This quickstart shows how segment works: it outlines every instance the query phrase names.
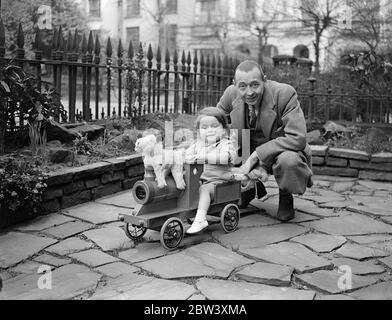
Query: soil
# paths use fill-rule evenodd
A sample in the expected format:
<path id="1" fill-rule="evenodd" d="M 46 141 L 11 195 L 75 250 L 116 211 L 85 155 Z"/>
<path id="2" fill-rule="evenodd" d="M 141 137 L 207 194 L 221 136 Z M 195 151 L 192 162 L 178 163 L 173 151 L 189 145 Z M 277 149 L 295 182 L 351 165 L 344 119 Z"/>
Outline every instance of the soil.
<path id="1" fill-rule="evenodd" d="M 382 152 L 392 152 L 392 127 L 383 127 L 379 128 L 366 126 L 353 126 L 347 128 L 348 132 L 336 133 L 332 135 L 326 139 L 325 144 L 331 147 L 352 149 L 366 152 L 370 154 L 374 154 Z"/>
<path id="2" fill-rule="evenodd" d="M 195 126 L 196 116 L 184 114 L 171 114 L 157 113 L 144 115 L 133 119 L 119 119 L 101 120 L 93 122 L 93 124 L 105 127 L 105 135 L 96 139 L 88 141 L 88 149 L 92 150 L 86 153 L 86 148 L 79 151 L 74 142 L 66 144 L 62 144 L 58 141 L 49 141 L 45 149 L 37 156 L 33 157 L 30 147 L 18 148 L 10 145 L 6 151 L 6 157 L 24 158 L 29 161 L 35 162 L 44 173 L 54 172 L 64 168 L 77 167 L 102 161 L 102 160 L 135 154 L 134 148 L 137 138 L 146 133 L 153 133 L 158 136 L 163 137 L 165 132 L 165 123 L 173 123 L 166 128 L 169 133 L 173 131 L 180 133 L 179 137 L 175 137 L 174 146 L 180 145 L 185 135 L 193 134 L 195 131 Z M 53 163 L 49 161 L 49 149 L 60 147 L 74 152 L 74 159 L 65 163 Z"/>

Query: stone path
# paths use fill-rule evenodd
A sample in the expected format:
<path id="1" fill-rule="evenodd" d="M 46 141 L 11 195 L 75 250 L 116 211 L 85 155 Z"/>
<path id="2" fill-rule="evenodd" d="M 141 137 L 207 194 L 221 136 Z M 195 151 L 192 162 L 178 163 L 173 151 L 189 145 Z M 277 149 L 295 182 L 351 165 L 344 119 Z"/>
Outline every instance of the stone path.
<path id="1" fill-rule="evenodd" d="M 210 226 L 207 231 L 199 235 L 185 238 L 180 248 L 170 253 L 159 244 L 159 232 L 148 230 L 142 242 L 134 243 L 125 236 L 122 223 L 117 221 L 118 214 L 127 213 L 135 205 L 130 191 L 121 193 L 28 222 L 0 233 L 0 276 L 4 282 L 0 299 L 176 299 L 180 300 L 231 299 L 392 299 L 392 184 L 346 178 L 317 176 L 314 187 L 295 199 L 296 217 L 292 222 L 284 224 L 275 219 L 279 195 L 276 183 L 272 178 L 267 184 L 268 197 L 251 202 L 259 210 L 244 215 L 236 232 L 226 235 L 217 224 Z M 50 275 L 51 289 L 42 288 L 46 283 Z"/>

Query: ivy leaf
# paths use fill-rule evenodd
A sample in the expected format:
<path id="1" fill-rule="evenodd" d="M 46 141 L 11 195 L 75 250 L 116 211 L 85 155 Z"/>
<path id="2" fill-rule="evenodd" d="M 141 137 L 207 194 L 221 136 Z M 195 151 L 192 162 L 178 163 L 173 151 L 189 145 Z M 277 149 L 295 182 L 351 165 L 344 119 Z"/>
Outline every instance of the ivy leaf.
<path id="1" fill-rule="evenodd" d="M 11 92 L 9 86 L 4 81 L 0 81 L 1 84 L 6 92 L 9 93 Z"/>

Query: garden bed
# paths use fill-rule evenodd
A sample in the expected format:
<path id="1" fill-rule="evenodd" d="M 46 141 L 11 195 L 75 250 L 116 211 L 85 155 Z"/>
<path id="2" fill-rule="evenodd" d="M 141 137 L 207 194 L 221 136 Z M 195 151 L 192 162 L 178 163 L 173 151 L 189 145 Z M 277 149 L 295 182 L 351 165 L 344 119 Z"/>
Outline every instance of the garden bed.
<path id="1" fill-rule="evenodd" d="M 32 157 L 28 154 L 27 149 L 15 150 L 13 156 L 37 162 L 39 166 L 49 177 L 46 181 L 47 187 L 43 194 L 43 202 L 39 214 L 48 214 L 125 190 L 131 189 L 136 181 L 143 179 L 144 173 L 144 168 L 141 156 L 133 153 L 136 138 L 146 130 L 156 134 L 163 133 L 165 129 L 165 121 L 170 121 L 174 125 L 169 125 L 168 130 L 182 133 L 174 136 L 174 147 L 182 143 L 187 134 L 194 132 L 195 116 L 187 115 L 175 115 L 155 114 L 143 116 L 133 120 L 114 120 L 95 122 L 94 126 L 103 126 L 105 130 L 104 136 L 85 142 L 90 144 L 92 151 L 87 154 L 77 154 L 73 160 L 66 163 L 54 164 L 41 157 Z M 355 139 L 350 139 L 353 135 L 351 130 L 343 135 L 330 136 L 325 146 L 315 145 L 311 146 L 313 153 L 313 172 L 317 175 L 331 175 L 392 182 L 392 153 L 384 152 L 371 154 L 365 150 L 391 150 L 390 137 L 387 133 L 369 138 L 369 129 L 362 129 L 355 131 Z M 22 212 L 10 213 L 2 215 L 0 223 L 0 228 L 31 218 L 33 215 L 30 211 Z M 76 154 L 75 144 L 61 144 L 61 146 Z M 353 147 L 358 150 L 346 148 Z"/>

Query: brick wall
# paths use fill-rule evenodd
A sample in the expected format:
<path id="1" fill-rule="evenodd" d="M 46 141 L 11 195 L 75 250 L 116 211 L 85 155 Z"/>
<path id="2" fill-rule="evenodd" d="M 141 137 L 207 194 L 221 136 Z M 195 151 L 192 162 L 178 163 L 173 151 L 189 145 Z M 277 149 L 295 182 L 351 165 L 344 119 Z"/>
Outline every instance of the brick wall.
<path id="1" fill-rule="evenodd" d="M 48 187 L 44 194 L 44 213 L 51 213 L 99 198 L 132 188 L 136 181 L 143 179 L 144 173 L 144 168 L 142 159 L 138 154 L 125 157 L 105 160 L 101 162 L 77 168 L 71 168 L 51 173 L 46 183 Z"/>
<path id="2" fill-rule="evenodd" d="M 313 171 L 315 175 L 325 175 L 351 177 L 356 177 L 362 179 L 392 182 L 392 153 L 382 153 L 371 155 L 365 152 L 347 149 L 330 148 L 326 146 L 311 146 L 312 151 Z"/>

